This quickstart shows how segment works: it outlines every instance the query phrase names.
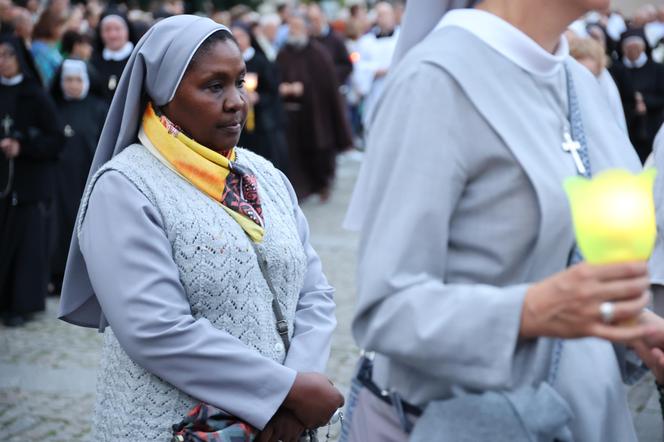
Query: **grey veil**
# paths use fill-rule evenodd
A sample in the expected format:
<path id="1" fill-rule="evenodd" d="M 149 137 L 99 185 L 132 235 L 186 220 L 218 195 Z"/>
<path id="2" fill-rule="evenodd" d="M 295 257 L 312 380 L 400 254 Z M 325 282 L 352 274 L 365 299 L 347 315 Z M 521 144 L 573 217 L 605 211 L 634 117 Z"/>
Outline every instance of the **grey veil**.
<path id="1" fill-rule="evenodd" d="M 190 61 L 198 48 L 209 35 L 221 30 L 230 31 L 224 26 L 216 23 L 210 19 L 191 15 L 181 15 L 162 20 L 151 28 L 138 43 L 128 61 L 115 93 L 97 148 L 88 179 L 88 183 L 101 166 L 128 146 L 136 141 L 147 96 L 159 107 L 171 101 Z M 102 312 L 91 285 L 85 263 L 79 247 L 77 235 L 73 234 L 65 274 L 60 305 L 59 317 L 68 322 L 85 327 L 99 327 L 102 319 Z"/>
<path id="2" fill-rule="evenodd" d="M 470 7 L 479 2 L 475 0 L 408 0 L 406 6 L 405 13 L 402 23 L 399 38 L 392 60 L 393 68 L 404 58 L 406 54 L 432 31 L 449 10 Z M 367 194 L 368 183 L 373 175 L 370 162 L 371 155 L 367 155 L 361 169 L 344 222 L 344 227 L 349 230 L 360 231 L 365 217 L 365 209 L 372 196 Z"/>

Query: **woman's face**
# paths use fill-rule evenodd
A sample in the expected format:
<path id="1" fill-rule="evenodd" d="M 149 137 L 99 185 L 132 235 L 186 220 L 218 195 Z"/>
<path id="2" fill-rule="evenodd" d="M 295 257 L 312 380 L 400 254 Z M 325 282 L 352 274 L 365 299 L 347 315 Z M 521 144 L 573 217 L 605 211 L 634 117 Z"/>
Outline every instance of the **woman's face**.
<path id="1" fill-rule="evenodd" d="M 115 51 L 120 50 L 128 41 L 128 30 L 125 24 L 120 21 L 120 19 L 111 19 L 103 22 L 101 29 L 101 37 L 105 47 L 110 50 Z"/>
<path id="2" fill-rule="evenodd" d="M 83 93 L 83 81 L 81 77 L 75 75 L 71 76 L 67 76 L 63 77 L 63 90 L 66 96 L 74 98 L 80 98 Z"/>
<path id="3" fill-rule="evenodd" d="M 0 44 L 0 76 L 6 78 L 10 78 L 20 74 L 20 69 L 18 61 L 13 46 L 6 44 Z"/>
<path id="4" fill-rule="evenodd" d="M 201 144 L 218 152 L 226 152 L 237 144 L 242 128 L 245 124 L 248 110 L 248 99 L 244 87 L 245 65 L 239 47 L 231 40 L 216 42 L 206 49 L 205 55 L 196 59 L 188 68 L 180 84 L 172 101 L 162 108 L 168 118 L 177 125 L 189 136 Z"/>
<path id="5" fill-rule="evenodd" d="M 71 57 L 86 61 L 91 59 L 93 48 L 88 42 L 82 41 L 74 44 L 70 55 Z"/>

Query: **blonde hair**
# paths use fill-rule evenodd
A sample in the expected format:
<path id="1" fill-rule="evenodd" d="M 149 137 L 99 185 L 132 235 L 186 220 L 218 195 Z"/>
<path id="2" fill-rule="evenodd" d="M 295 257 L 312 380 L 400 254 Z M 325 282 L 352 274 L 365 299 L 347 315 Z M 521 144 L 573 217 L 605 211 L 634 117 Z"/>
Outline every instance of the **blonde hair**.
<path id="1" fill-rule="evenodd" d="M 600 43 L 591 38 L 577 38 L 570 41 L 570 55 L 578 61 L 585 59 L 591 59 L 597 63 L 600 71 L 607 67 L 607 58 Z"/>

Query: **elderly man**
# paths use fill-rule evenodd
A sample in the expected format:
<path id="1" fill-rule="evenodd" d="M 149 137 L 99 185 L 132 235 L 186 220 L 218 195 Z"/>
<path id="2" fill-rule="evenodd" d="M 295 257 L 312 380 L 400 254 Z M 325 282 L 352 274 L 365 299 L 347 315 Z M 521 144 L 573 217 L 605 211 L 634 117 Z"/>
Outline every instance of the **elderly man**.
<path id="1" fill-rule="evenodd" d="M 653 140 L 664 119 L 664 66 L 654 62 L 649 58 L 646 52 L 646 39 L 642 29 L 633 29 L 624 33 L 621 40 L 623 59 L 615 62 L 611 70 L 622 97 L 630 138 L 638 153 L 643 163 L 652 150 Z"/>
<path id="2" fill-rule="evenodd" d="M 344 85 L 352 72 L 353 66 L 348 51 L 342 38 L 332 30 L 323 11 L 318 4 L 312 4 L 308 7 L 307 14 L 309 22 L 309 28 L 311 37 L 323 46 L 327 50 L 333 61 L 339 84 Z"/>

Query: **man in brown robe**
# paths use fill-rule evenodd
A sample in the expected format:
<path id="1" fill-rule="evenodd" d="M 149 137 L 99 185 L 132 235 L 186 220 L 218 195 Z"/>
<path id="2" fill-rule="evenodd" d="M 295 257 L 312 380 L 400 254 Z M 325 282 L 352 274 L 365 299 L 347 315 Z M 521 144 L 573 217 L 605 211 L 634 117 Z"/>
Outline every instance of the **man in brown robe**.
<path id="1" fill-rule="evenodd" d="M 330 26 L 324 12 L 318 4 L 313 3 L 308 6 L 307 13 L 307 17 L 310 25 L 309 28 L 311 38 L 321 44 L 328 52 L 334 63 L 338 81 L 340 85 L 345 85 L 352 71 L 353 66 L 346 46 L 342 37 L 335 32 Z"/>
<path id="2" fill-rule="evenodd" d="M 287 138 L 289 146 L 289 177 L 300 199 L 316 193 L 324 200 L 328 198 L 335 171 L 335 157 L 337 152 L 347 150 L 353 143 L 343 101 L 339 89 L 335 68 L 330 56 L 320 44 L 309 39 L 305 19 L 299 16 L 294 16 L 289 19 L 289 34 L 287 42 L 277 57 L 277 61 L 281 74 L 280 93 L 283 99 L 287 117 Z"/>

